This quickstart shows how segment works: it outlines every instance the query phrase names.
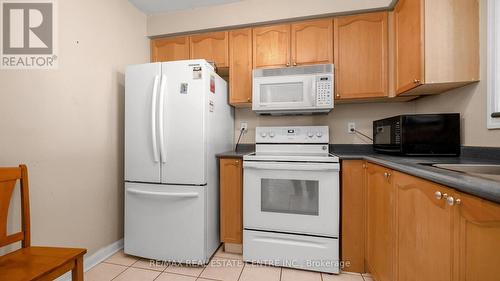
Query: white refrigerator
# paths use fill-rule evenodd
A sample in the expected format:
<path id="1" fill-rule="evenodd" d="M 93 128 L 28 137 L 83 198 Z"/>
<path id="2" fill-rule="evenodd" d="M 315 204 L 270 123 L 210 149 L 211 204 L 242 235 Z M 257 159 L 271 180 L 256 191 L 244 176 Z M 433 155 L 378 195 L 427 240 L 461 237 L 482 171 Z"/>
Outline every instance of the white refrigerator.
<path id="1" fill-rule="evenodd" d="M 215 154 L 232 149 L 234 130 L 234 113 L 228 103 L 227 84 L 206 60 L 187 60 L 127 66 L 125 78 L 125 201 L 124 252 L 131 255 L 157 260 L 187 263 L 207 263 L 219 245 L 219 207 L 218 166 Z"/>

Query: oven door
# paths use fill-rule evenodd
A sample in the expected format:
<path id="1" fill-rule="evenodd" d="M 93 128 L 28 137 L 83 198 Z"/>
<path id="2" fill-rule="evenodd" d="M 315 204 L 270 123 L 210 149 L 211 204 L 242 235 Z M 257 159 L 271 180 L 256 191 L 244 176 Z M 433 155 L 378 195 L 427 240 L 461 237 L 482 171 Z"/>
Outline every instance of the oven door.
<path id="1" fill-rule="evenodd" d="M 316 84 L 314 78 L 310 76 L 274 76 L 272 77 L 262 77 L 254 78 L 253 85 L 253 96 L 252 109 L 256 111 L 277 110 L 289 110 L 311 108 L 315 106 L 315 90 Z"/>
<path id="2" fill-rule="evenodd" d="M 330 237 L 338 237 L 339 231 L 339 163 L 270 162 L 244 161 L 244 229 L 275 231 L 288 233 L 316 235 Z"/>

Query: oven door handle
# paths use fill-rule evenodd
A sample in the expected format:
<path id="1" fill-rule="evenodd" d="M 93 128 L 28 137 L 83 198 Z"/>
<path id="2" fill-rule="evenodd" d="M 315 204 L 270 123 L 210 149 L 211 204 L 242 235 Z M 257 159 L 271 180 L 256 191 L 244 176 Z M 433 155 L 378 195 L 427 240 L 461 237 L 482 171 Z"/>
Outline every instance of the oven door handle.
<path id="1" fill-rule="evenodd" d="M 257 169 L 266 170 L 284 170 L 305 171 L 339 171 L 340 167 L 339 163 L 296 163 L 274 162 L 258 162 L 244 161 L 243 166 L 245 168 Z"/>

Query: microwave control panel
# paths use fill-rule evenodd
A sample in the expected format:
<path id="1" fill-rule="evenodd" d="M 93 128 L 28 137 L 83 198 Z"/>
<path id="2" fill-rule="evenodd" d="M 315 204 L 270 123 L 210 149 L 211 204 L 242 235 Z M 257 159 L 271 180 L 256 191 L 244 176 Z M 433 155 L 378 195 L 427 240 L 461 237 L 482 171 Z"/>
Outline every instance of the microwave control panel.
<path id="1" fill-rule="evenodd" d="M 333 95 L 333 77 L 328 75 L 329 76 L 318 76 L 316 80 L 316 105 L 319 106 L 328 106 L 332 105 Z"/>

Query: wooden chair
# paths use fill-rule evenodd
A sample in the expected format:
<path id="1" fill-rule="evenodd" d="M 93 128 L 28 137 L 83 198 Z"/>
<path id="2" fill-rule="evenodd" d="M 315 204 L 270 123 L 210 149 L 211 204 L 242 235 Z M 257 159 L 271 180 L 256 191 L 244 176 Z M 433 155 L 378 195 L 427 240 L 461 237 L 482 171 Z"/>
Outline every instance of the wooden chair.
<path id="1" fill-rule="evenodd" d="M 18 167 L 10 168 L 0 168 L 0 247 L 1 247 L 17 242 L 22 241 L 22 248 L 0 257 L 0 280 L 4 281 L 15 281 L 36 280 L 38 281 L 53 280 L 71 270 L 73 281 L 83 281 L 83 256 L 87 249 L 46 247 L 30 247 L 30 221 L 29 200 L 28 179 L 27 168 L 24 164 Z M 7 235 L 7 219 L 10 200 L 17 180 L 20 180 L 21 186 L 22 230 L 17 233 Z"/>

